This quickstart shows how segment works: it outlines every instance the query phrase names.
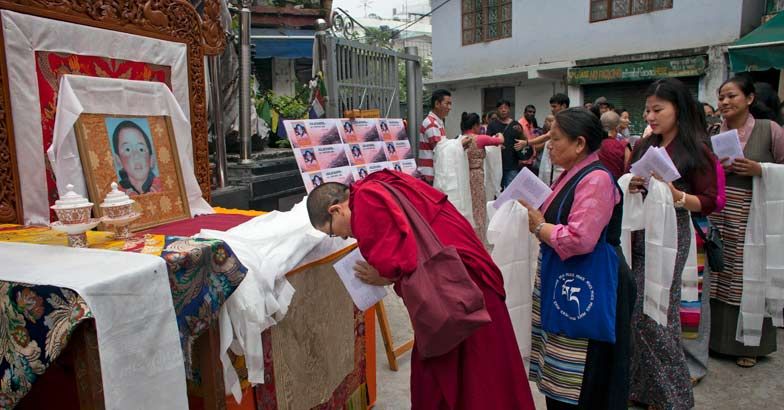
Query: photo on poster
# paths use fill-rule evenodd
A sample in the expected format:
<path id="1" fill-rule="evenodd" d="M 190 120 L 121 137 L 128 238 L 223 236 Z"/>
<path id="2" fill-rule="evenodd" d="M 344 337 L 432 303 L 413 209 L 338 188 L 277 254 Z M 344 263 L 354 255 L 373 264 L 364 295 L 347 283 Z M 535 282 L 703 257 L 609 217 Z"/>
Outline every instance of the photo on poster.
<path id="1" fill-rule="evenodd" d="M 363 153 L 360 144 L 346 144 L 347 154 L 352 165 L 362 165 L 368 162 Z"/>
<path id="2" fill-rule="evenodd" d="M 383 141 L 408 140 L 408 136 L 402 119 L 378 119 L 378 129 Z"/>
<path id="3" fill-rule="evenodd" d="M 401 159 L 398 155 L 397 149 L 394 142 L 387 142 L 383 145 L 385 145 L 386 155 L 388 160 L 391 161 L 397 161 Z"/>
<path id="4" fill-rule="evenodd" d="M 294 148 L 303 148 L 326 145 L 342 144 L 341 138 L 335 121 L 330 119 L 322 120 L 288 120 L 284 121 L 285 132 Z"/>
<path id="5" fill-rule="evenodd" d="M 393 143 L 395 146 L 395 151 L 399 160 L 410 159 L 414 159 L 414 152 L 411 148 L 411 143 L 406 140 L 396 141 Z"/>
<path id="6" fill-rule="evenodd" d="M 407 159 L 405 160 L 399 161 L 393 164 L 393 169 L 397 171 L 405 173 L 409 175 L 415 175 L 417 171 L 417 167 L 415 159 Z"/>
<path id="7" fill-rule="evenodd" d="M 359 118 L 352 120 L 345 119 L 335 120 L 340 125 L 338 129 L 343 142 L 349 144 L 366 142 L 381 141 L 381 140 L 377 126 L 377 119 L 365 119 Z"/>
<path id="8" fill-rule="evenodd" d="M 310 147 L 308 148 L 297 148 L 293 149 L 296 161 L 298 165 L 301 172 L 311 172 L 320 170 L 321 168 L 315 154 L 315 147 Z"/>
<path id="9" fill-rule="evenodd" d="M 363 179 L 367 176 L 369 175 L 368 168 L 367 166 L 356 166 L 352 168 L 352 172 L 356 181 L 362 180 Z"/>

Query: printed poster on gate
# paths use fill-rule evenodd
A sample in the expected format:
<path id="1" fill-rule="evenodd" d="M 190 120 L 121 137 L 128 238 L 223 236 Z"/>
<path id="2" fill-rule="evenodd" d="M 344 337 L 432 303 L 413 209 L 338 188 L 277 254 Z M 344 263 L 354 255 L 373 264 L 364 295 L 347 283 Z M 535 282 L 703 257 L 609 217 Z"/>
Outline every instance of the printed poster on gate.
<path id="1" fill-rule="evenodd" d="M 307 148 L 319 146 L 340 144 L 342 143 L 340 135 L 337 125 L 333 119 L 321 119 L 319 120 L 288 120 L 284 121 L 285 130 L 293 148 Z"/>
<path id="2" fill-rule="evenodd" d="M 353 184 L 355 180 L 351 167 L 345 167 L 326 169 L 320 171 L 305 173 L 302 174 L 305 187 L 308 193 L 312 191 L 315 187 L 327 182 L 337 182 L 349 186 Z"/>
<path id="3" fill-rule="evenodd" d="M 374 163 L 367 164 L 363 166 L 356 166 L 352 167 L 352 173 L 356 182 L 371 174 L 384 169 L 389 169 L 391 170 L 395 168 L 392 163 L 387 161 L 382 162 Z"/>
<path id="4" fill-rule="evenodd" d="M 346 153 L 352 165 L 354 166 L 387 161 L 384 143 L 382 142 L 367 142 L 363 143 L 346 144 Z"/>
<path id="5" fill-rule="evenodd" d="M 408 140 L 408 135 L 404 123 L 402 119 L 378 119 L 378 131 L 382 140 L 386 142 L 391 141 L 397 141 Z"/>
<path id="6" fill-rule="evenodd" d="M 349 162 L 343 144 L 336 145 L 318 146 L 306 148 L 297 148 L 293 149 L 294 154 L 299 168 L 302 173 L 310 172 L 332 168 L 337 168 L 349 166 Z"/>
<path id="7" fill-rule="evenodd" d="M 414 158 L 414 154 L 411 149 L 410 144 L 408 140 L 401 141 L 395 141 L 385 142 L 385 148 L 388 161 L 396 161 Z"/>
<path id="8" fill-rule="evenodd" d="M 345 144 L 381 141 L 376 119 L 370 119 L 358 118 L 353 120 L 347 119 L 332 120 L 337 122 L 336 126 L 342 140 Z"/>

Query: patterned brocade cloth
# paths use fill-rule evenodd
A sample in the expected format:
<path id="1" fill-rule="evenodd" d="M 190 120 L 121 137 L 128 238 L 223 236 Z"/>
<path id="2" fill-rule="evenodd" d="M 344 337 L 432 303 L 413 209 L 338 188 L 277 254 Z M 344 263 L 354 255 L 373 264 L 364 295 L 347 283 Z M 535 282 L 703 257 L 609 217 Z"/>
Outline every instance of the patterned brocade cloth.
<path id="1" fill-rule="evenodd" d="M 29 392 L 33 384 L 57 358 L 64 349 L 71 335 L 81 321 L 93 317 L 90 309 L 81 297 L 70 289 L 0 281 L 0 361 L 0 408 L 10 408 Z M 158 255 L 166 260 L 176 317 L 188 379 L 192 378 L 190 360 L 192 344 L 217 318 L 220 307 L 245 277 L 247 271 L 230 248 L 221 240 L 188 238 L 159 235 L 139 235 L 128 240 L 115 240 L 112 233 L 89 231 L 87 235 L 89 248 L 124 251 Z M 0 224 L 0 242 L 17 242 L 66 246 L 66 236 L 49 228 Z"/>

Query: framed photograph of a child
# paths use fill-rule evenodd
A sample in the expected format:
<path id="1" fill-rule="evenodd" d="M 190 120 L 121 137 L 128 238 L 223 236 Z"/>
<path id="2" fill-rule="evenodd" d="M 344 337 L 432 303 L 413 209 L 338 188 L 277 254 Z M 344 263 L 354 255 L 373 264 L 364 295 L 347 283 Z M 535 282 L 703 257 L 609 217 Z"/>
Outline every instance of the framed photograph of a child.
<path id="1" fill-rule="evenodd" d="M 98 217 L 102 216 L 102 210 L 99 205 L 111 189 L 111 182 L 117 182 L 119 189 L 136 201 L 142 215 L 131 227 L 132 232 L 175 221 L 190 218 L 190 212 L 185 191 L 175 138 L 169 117 L 165 116 L 118 116 L 102 114 L 82 114 L 75 125 L 75 134 L 90 200 L 95 203 L 94 214 Z"/>

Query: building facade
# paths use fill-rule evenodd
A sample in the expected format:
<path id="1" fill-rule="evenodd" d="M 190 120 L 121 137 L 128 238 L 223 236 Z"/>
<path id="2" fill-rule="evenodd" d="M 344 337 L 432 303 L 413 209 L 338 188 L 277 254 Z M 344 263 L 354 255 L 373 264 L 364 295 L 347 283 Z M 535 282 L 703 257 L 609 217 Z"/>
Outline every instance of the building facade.
<path id="1" fill-rule="evenodd" d="M 628 108 L 636 131 L 642 131 L 643 92 L 655 78 L 676 77 L 684 81 L 699 99 L 715 105 L 717 87 L 728 77 L 727 46 L 758 26 L 767 10 L 767 2 L 763 0 L 460 0 L 449 1 L 434 0 L 432 20 L 433 79 L 426 83 L 432 88 L 448 88 L 453 94 L 453 114 L 447 120 L 447 133 L 452 136 L 459 133 L 459 113 L 464 112 L 486 112 L 492 110 L 497 100 L 503 98 L 513 102 L 516 118 L 521 116 L 525 105 L 532 104 L 537 107 L 537 118 L 540 124 L 549 112 L 549 97 L 560 91 L 570 96 L 571 106 L 577 106 L 603 95 L 618 108 Z"/>

